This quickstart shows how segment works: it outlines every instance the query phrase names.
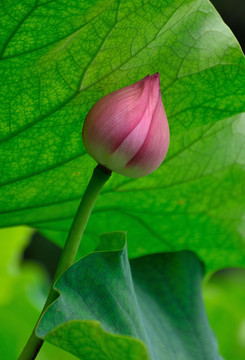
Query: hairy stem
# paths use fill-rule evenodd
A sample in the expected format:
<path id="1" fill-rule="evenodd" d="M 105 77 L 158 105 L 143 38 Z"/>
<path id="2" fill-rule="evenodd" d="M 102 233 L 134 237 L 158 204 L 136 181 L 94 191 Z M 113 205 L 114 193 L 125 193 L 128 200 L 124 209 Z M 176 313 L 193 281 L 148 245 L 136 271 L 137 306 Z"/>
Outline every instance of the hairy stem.
<path id="1" fill-rule="evenodd" d="M 54 283 L 67 268 L 72 265 L 75 259 L 84 231 L 93 208 L 97 198 L 105 182 L 110 178 L 111 172 L 99 165 L 95 169 L 78 208 L 72 224 L 64 247 L 56 270 L 50 291 L 42 311 L 35 327 L 21 354 L 17 360 L 31 360 L 35 359 L 44 341 L 36 336 L 35 331 L 41 317 L 49 305 L 57 298 L 57 294 L 53 287 Z"/>

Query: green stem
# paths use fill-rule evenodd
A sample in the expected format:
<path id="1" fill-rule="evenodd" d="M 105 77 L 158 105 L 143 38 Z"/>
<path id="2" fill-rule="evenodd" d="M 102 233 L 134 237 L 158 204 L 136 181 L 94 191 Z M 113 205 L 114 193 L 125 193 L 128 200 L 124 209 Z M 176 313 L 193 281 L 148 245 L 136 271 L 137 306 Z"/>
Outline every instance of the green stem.
<path id="1" fill-rule="evenodd" d="M 35 327 L 18 360 L 33 360 L 37 355 L 44 341 L 36 336 L 35 331 L 41 317 L 46 309 L 57 297 L 57 293 L 53 288 L 54 283 L 67 268 L 72 265 L 75 260 L 77 252 L 79 248 L 82 237 L 89 218 L 97 198 L 103 186 L 112 173 L 107 169 L 99 165 L 94 170 L 93 174 L 79 206 L 70 229 L 68 236 L 59 261 L 49 294 L 39 318 Z"/>

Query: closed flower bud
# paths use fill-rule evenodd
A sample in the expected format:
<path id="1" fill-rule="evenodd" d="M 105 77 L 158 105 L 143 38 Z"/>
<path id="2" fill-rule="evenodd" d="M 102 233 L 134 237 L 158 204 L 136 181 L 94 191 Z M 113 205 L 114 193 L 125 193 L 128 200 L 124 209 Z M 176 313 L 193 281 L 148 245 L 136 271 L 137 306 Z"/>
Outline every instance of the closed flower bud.
<path id="1" fill-rule="evenodd" d="M 168 123 L 161 97 L 159 73 L 157 73 L 151 76 L 149 75 L 136 83 L 113 92 L 107 95 L 94 104 L 88 113 L 84 123 L 82 136 L 86 151 L 100 164 L 110 170 L 122 175 L 135 178 L 144 176 L 149 174 L 159 167 L 166 155 L 168 149 L 170 137 Z"/>

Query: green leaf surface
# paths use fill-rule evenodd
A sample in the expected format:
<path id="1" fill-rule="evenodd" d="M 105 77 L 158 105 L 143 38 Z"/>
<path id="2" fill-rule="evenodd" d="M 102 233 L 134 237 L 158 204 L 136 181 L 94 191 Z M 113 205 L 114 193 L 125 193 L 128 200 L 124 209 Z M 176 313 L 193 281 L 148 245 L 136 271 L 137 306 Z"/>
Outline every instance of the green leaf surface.
<path id="1" fill-rule="evenodd" d="M 245 271 L 241 269 L 228 269 L 214 275 L 209 282 L 205 284 L 204 291 L 204 298 L 208 316 L 211 326 L 215 332 L 219 343 L 220 352 L 225 360 L 243 360 L 245 357 L 245 294 Z"/>
<path id="2" fill-rule="evenodd" d="M 239 45 L 231 32 L 207 0 L 180 0 L 154 1 L 134 0 L 51 1 L 39 0 L 12 1 L 3 0 L 0 5 L 1 36 L 0 53 L 1 104 L 0 121 L 0 223 L 2 227 L 25 223 L 37 227 L 62 245 L 80 199 L 95 165 L 94 161 L 86 155 L 81 140 L 82 122 L 91 106 L 100 98 L 111 91 L 135 82 L 149 73 L 160 72 L 163 99 L 170 125 L 171 141 L 168 157 L 159 170 L 145 178 L 133 180 L 114 175 L 105 188 L 97 204 L 86 233 L 85 252 L 94 249 L 97 243 L 97 234 L 106 231 L 129 230 L 129 256 L 133 257 L 156 252 L 189 249 L 197 252 L 210 268 L 245 264 L 244 236 L 245 180 L 244 166 L 245 122 L 242 114 L 245 110 L 245 61 Z"/>
<path id="3" fill-rule="evenodd" d="M 125 244 L 125 233 L 120 233 L 103 234 L 101 245 L 97 251 L 86 256 L 70 267 L 58 280 L 55 285 L 55 289 L 60 293 L 60 297 L 47 309 L 40 321 L 37 331 L 37 335 L 83 359 L 115 360 L 159 360 L 222 359 L 218 354 L 216 342 L 208 323 L 201 295 L 201 284 L 203 273 L 203 266 L 194 254 L 188 251 L 158 254 L 145 256 L 129 261 Z"/>

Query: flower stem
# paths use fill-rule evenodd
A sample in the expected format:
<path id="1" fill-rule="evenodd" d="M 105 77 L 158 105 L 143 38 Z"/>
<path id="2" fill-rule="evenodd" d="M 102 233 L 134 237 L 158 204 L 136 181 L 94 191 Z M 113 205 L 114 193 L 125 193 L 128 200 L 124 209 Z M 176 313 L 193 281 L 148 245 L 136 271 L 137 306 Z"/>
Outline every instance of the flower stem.
<path id="1" fill-rule="evenodd" d="M 33 360 L 37 355 L 44 341 L 36 336 L 35 331 L 41 317 L 47 308 L 57 297 L 57 293 L 53 288 L 54 283 L 67 268 L 72 265 L 75 260 L 76 255 L 79 248 L 82 237 L 89 218 L 97 198 L 105 182 L 110 178 L 111 172 L 99 164 L 95 169 L 78 208 L 72 224 L 64 247 L 56 270 L 50 291 L 42 311 L 30 337 L 25 346 L 18 360 Z"/>

